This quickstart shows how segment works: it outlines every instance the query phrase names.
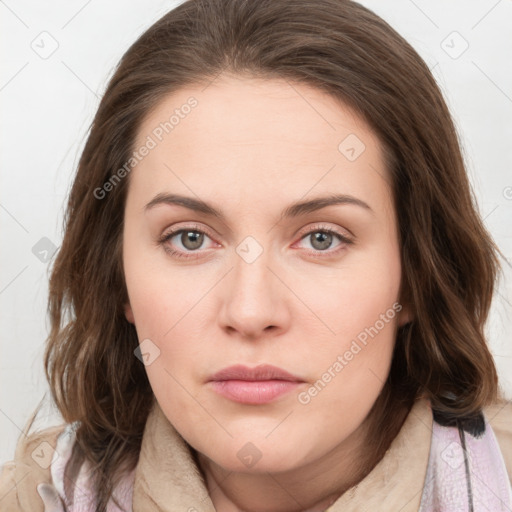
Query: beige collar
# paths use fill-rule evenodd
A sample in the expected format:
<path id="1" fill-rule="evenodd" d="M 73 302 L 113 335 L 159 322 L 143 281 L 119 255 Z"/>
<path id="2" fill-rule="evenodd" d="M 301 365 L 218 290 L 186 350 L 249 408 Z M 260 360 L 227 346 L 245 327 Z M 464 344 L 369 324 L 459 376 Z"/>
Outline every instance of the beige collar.
<path id="1" fill-rule="evenodd" d="M 361 482 L 344 493 L 326 512 L 358 512 L 362 510 L 377 510 L 381 512 L 415 512 L 419 510 L 429 457 L 433 423 L 433 416 L 429 400 L 420 397 L 414 404 L 401 429 L 383 458 Z"/>
<path id="2" fill-rule="evenodd" d="M 133 494 L 133 512 L 215 512 L 203 478 L 196 464 L 190 447 L 167 419 L 156 400 L 147 421 L 143 437 L 139 461 L 135 471 Z M 418 512 L 428 463 L 433 417 L 429 402 L 423 398 L 417 400 L 398 435 L 392 443 L 385 456 L 361 482 L 347 491 L 329 508 L 327 512 L 354 512 L 362 510 L 378 510 L 382 512 Z"/>

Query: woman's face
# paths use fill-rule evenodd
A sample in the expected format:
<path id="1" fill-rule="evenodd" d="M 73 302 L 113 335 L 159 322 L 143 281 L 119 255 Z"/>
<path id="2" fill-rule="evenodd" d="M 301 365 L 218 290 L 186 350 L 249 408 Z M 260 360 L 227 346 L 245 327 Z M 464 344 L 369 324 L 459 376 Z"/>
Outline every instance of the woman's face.
<path id="1" fill-rule="evenodd" d="M 141 353 L 154 394 L 169 420 L 191 446 L 222 467 L 232 471 L 284 471 L 312 463 L 349 444 L 375 402 L 389 372 L 397 327 L 408 321 L 408 313 L 399 296 L 401 273 L 398 234 L 390 187 L 378 139 L 362 120 L 320 90 L 279 80 L 257 80 L 224 75 L 208 86 L 187 87 L 169 96 L 142 122 L 135 146 L 141 159 L 130 173 L 124 225 L 123 260 L 129 299 L 125 316 L 136 325 Z M 276 375 L 225 376 L 225 380 L 210 381 L 216 372 L 237 364 L 248 368 L 271 364 L 295 376 L 295 382 L 276 379 Z M 178 196 L 186 198 L 188 207 L 173 201 Z"/>

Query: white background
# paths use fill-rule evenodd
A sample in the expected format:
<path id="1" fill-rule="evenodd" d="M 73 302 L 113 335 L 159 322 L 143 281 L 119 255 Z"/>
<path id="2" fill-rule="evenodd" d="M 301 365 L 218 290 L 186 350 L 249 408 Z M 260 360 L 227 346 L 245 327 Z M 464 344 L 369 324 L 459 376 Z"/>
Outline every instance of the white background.
<path id="1" fill-rule="evenodd" d="M 43 374 L 42 358 L 48 326 L 46 311 L 48 264 L 37 258 L 31 250 L 37 243 L 60 245 L 64 204 L 87 130 L 115 65 L 132 42 L 148 27 L 176 4 L 171 1 L 120 1 L 76 0 L 70 1 L 0 0 L 1 71 L 0 78 L 1 123 L 0 186 L 0 302 L 1 322 L 0 355 L 0 463 L 12 458 L 16 441 L 35 406 L 48 390 Z M 470 175 L 486 225 L 509 261 L 512 253 L 511 225 L 512 213 L 512 2 L 508 0 L 414 0 L 363 0 L 363 4 L 374 10 L 403 35 L 425 59 L 441 87 L 458 127 Z M 511 271 L 505 266 L 504 277 L 496 294 L 487 332 L 505 392 L 512 399 L 512 306 Z M 44 420 L 50 424 L 58 418 L 47 399 Z M 49 56 L 39 54 L 53 48 L 57 49 Z"/>

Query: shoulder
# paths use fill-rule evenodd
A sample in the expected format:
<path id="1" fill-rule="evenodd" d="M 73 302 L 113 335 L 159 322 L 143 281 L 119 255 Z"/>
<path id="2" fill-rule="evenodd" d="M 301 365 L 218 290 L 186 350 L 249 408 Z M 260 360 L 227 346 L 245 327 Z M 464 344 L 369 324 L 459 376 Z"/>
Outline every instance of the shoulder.
<path id="1" fill-rule="evenodd" d="M 59 458 L 56 450 L 59 436 L 71 427 L 67 423 L 56 426 L 47 428 L 28 435 L 22 433 L 18 440 L 15 451 L 14 459 L 3 464 L 0 468 L 0 508 L 5 511 L 14 512 L 28 511 L 33 512 L 44 512 L 44 505 L 37 491 L 37 485 L 41 483 L 53 484 L 51 470 L 52 462 Z"/>
<path id="2" fill-rule="evenodd" d="M 510 481 L 512 482 L 512 400 L 501 400 L 498 402 L 488 406 L 483 409 L 485 415 L 492 428 L 498 442 L 506 466 Z"/>

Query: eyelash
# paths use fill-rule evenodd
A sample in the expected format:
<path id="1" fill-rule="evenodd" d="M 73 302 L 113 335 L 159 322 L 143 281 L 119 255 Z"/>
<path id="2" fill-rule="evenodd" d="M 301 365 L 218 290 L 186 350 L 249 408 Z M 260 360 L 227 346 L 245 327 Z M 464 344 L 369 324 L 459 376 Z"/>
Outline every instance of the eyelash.
<path id="1" fill-rule="evenodd" d="M 191 225 L 164 233 L 158 242 L 168 254 L 179 259 L 195 259 L 200 257 L 200 251 L 193 251 L 190 253 L 197 252 L 198 256 L 186 255 L 180 251 L 169 248 L 166 244 L 168 241 L 178 234 L 189 231 L 207 235 L 211 238 L 213 238 L 208 231 L 205 230 L 196 225 Z M 299 240 L 302 240 L 313 233 L 320 232 L 333 235 L 339 239 L 343 244 L 350 245 L 354 243 L 354 241 L 334 230 L 325 226 L 317 225 L 302 235 Z M 332 251 L 306 250 L 309 254 L 322 257 L 331 257 L 343 249 L 342 247 Z M 321 253 L 327 253 L 325 256 Z"/>

